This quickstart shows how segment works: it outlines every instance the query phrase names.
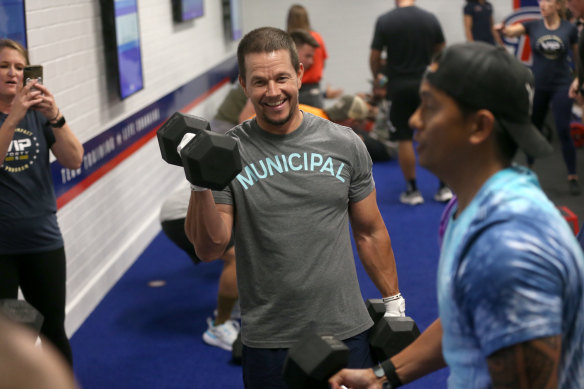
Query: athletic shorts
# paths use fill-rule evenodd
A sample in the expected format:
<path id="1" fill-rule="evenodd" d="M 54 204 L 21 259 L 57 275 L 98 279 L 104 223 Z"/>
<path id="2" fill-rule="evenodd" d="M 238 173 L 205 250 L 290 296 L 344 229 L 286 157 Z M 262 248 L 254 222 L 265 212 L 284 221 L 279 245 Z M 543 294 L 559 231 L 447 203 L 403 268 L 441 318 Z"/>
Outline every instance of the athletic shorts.
<path id="1" fill-rule="evenodd" d="M 388 98 L 391 102 L 391 106 L 389 114 L 389 119 L 396 131 L 390 133 L 390 140 L 395 141 L 412 140 L 413 136 L 413 130 L 409 125 L 409 120 L 420 104 L 419 90 L 420 80 L 416 79 L 414 80 L 405 80 L 398 83 L 394 83 L 388 91 Z"/>

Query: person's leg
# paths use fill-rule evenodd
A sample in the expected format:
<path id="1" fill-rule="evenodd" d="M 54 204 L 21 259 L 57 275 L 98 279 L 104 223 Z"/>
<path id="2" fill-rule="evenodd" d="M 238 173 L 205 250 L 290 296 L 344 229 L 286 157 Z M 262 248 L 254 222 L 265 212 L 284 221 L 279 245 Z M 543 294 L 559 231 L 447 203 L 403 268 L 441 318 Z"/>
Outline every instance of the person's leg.
<path id="1" fill-rule="evenodd" d="M 178 247 L 188 254 L 194 264 L 200 263 L 201 261 L 196 255 L 193 244 L 189 241 L 186 235 L 184 227 L 185 218 L 180 219 L 172 220 L 161 222 L 161 226 L 162 230 L 169 239 Z"/>
<path id="2" fill-rule="evenodd" d="M 13 255 L 0 255 L 0 299 L 17 299 L 18 297 L 19 276 L 18 271 L 18 257 Z"/>
<path id="3" fill-rule="evenodd" d="M 242 350 L 242 369 L 244 385 L 245 389 L 287 389 L 288 387 L 283 378 L 282 373 L 284 362 L 289 349 L 265 349 L 251 348 L 243 345 Z"/>
<path id="4" fill-rule="evenodd" d="M 391 140 L 398 142 L 398 162 L 408 189 L 400 195 L 400 202 L 407 204 L 414 205 L 423 203 L 423 198 L 417 187 L 416 176 L 416 158 L 412 140 L 413 136 L 413 131 L 409 126 L 409 118 L 416 110 L 420 102 L 418 89 L 419 83 L 415 82 L 409 82 L 398 86 L 393 92 L 391 96 L 392 103 L 389 114 L 389 119 L 395 128 L 395 132 L 391 133 Z"/>
<path id="5" fill-rule="evenodd" d="M 541 132 L 543 127 L 546 116 L 547 115 L 551 97 L 551 93 L 548 91 L 546 91 L 536 88 L 534 92 L 533 104 L 532 109 L 532 115 L 531 119 L 534 126 Z M 527 164 L 530 169 L 533 168 L 535 160 L 532 156 L 526 155 Z"/>
<path id="6" fill-rule="evenodd" d="M 238 294 L 236 274 L 236 262 L 234 246 L 234 239 L 233 236 L 223 257 L 223 268 L 219 280 L 218 286 L 216 315 L 214 319 L 210 318 L 207 319 L 208 328 L 203 335 L 203 339 L 207 344 L 231 351 L 233 343 L 237 338 L 240 329 L 239 322 L 232 318 L 233 309 L 238 299 Z"/>
<path id="7" fill-rule="evenodd" d="M 215 325 L 223 324 L 224 323 L 231 318 L 232 310 L 238 299 L 238 291 L 237 287 L 236 270 L 235 249 L 233 245 L 225 253 L 223 257 L 223 268 L 219 280 L 217 302 L 217 314 L 215 320 Z"/>
<path id="8" fill-rule="evenodd" d="M 66 262 L 65 249 L 61 248 L 47 252 L 23 255 L 20 270 L 20 285 L 24 298 L 40 312 L 45 318 L 40 332 L 59 350 L 67 361 L 72 365 L 73 361 L 71 347 L 65 329 L 66 280 Z"/>
<path id="9" fill-rule="evenodd" d="M 573 102 L 567 94 L 567 88 L 562 88 L 554 92 L 552 99 L 552 110 L 554 117 L 556 129 L 561 146 L 562 153 L 568 174 L 568 180 L 577 180 L 578 178 L 576 172 L 576 149 L 571 134 L 570 122 Z M 576 181 L 574 186 L 570 186 L 571 194 L 579 194 L 579 187 Z"/>
<path id="10" fill-rule="evenodd" d="M 412 140 L 400 140 L 398 143 L 398 160 L 403 176 L 407 183 L 416 182 L 416 159 Z M 417 185 L 413 187 L 408 187 L 408 189 L 417 190 Z"/>

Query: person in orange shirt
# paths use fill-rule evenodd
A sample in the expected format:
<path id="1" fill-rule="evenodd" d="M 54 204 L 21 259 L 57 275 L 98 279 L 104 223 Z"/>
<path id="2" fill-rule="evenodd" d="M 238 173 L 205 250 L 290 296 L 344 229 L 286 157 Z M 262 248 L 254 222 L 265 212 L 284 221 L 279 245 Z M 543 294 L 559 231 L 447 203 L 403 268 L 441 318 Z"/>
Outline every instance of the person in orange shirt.
<path id="1" fill-rule="evenodd" d="M 307 11 L 302 5 L 294 4 L 289 8 L 287 20 L 287 30 L 289 33 L 294 30 L 301 29 L 309 31 L 319 45 L 315 50 L 313 65 L 309 68 L 305 68 L 305 72 L 302 78 L 302 84 L 299 96 L 300 102 L 315 107 L 324 108 L 324 101 L 323 97 L 333 99 L 341 96 L 343 90 L 339 88 L 332 88 L 328 84 L 323 94 L 320 86 L 320 82 L 322 78 L 323 71 L 328 54 L 322 36 L 311 28 Z"/>

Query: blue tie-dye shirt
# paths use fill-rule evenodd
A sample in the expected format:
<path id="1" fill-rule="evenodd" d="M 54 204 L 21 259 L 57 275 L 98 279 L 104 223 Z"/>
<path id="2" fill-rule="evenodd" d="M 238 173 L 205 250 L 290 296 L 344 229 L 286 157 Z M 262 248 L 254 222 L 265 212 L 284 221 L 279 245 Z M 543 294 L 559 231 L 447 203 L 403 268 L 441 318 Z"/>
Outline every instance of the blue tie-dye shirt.
<path id="1" fill-rule="evenodd" d="M 456 206 L 451 212 L 443 243 L 438 274 L 438 293 L 440 317 L 443 329 L 443 352 L 450 369 L 448 388 L 492 388 L 486 360 L 489 355 L 500 349 L 536 338 L 562 334 L 562 352 L 559 375 L 559 388 L 582 388 L 584 383 L 584 256 L 571 230 L 556 208 L 543 193 L 534 174 L 525 168 L 514 167 L 500 171 L 487 181 L 468 206 L 456 219 L 452 219 Z"/>

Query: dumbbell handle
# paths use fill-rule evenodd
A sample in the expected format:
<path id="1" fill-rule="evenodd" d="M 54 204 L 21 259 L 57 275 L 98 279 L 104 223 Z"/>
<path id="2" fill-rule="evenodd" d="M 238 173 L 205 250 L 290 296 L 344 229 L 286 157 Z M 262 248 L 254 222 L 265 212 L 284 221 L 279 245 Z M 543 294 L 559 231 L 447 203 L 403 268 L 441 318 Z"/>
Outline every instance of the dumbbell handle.
<path id="1" fill-rule="evenodd" d="M 197 134 L 193 133 L 185 133 L 181 141 L 177 147 L 177 151 L 179 155 L 180 157 L 181 155 L 181 150 L 196 137 Z M 210 189 L 205 187 L 195 185 L 191 183 L 190 186 L 192 191 L 205 191 Z"/>
<path id="2" fill-rule="evenodd" d="M 178 144 L 177 149 L 179 156 L 181 156 L 181 150 L 197 135 L 194 133 L 185 133 L 180 143 Z"/>

